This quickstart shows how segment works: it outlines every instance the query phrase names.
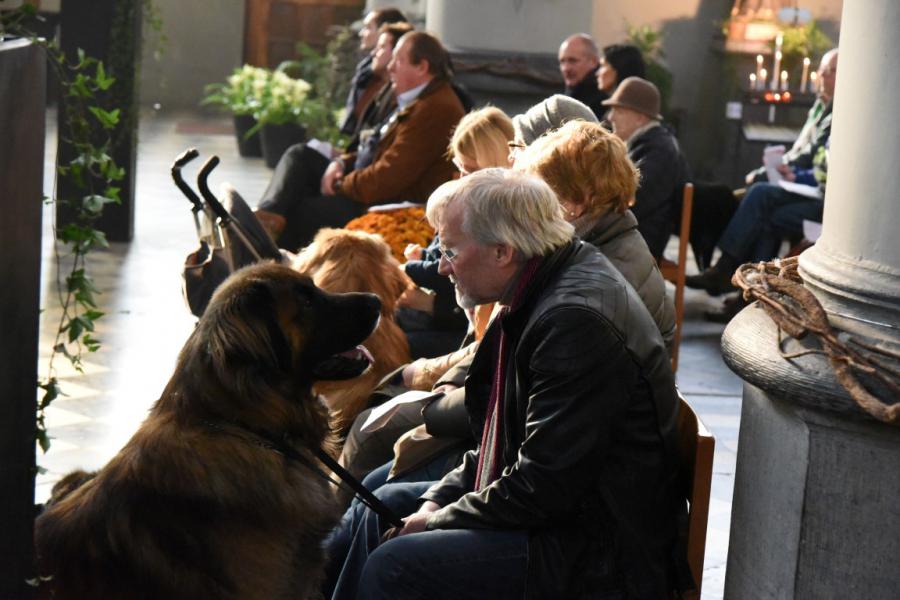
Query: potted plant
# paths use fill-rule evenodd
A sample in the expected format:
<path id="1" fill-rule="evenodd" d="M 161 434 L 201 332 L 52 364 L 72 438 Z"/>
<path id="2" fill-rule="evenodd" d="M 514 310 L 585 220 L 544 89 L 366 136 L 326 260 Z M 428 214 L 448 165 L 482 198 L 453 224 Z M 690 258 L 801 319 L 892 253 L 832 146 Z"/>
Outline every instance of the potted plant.
<path id="1" fill-rule="evenodd" d="M 287 67 L 284 63 L 270 75 L 259 107 L 255 114 L 260 128 L 263 156 L 267 165 L 273 169 L 287 148 L 306 139 L 307 129 L 314 130 L 315 123 L 310 122 L 307 117 L 316 112 L 316 101 L 310 97 L 311 86 L 306 80 L 290 77 L 285 71 Z"/>
<path id="2" fill-rule="evenodd" d="M 261 157 L 262 153 L 256 115 L 267 91 L 272 74 L 269 70 L 249 65 L 245 65 L 233 72 L 224 83 L 210 84 L 205 89 L 207 95 L 201 103 L 207 105 L 214 105 L 232 114 L 237 138 L 239 154 L 246 157 Z"/>

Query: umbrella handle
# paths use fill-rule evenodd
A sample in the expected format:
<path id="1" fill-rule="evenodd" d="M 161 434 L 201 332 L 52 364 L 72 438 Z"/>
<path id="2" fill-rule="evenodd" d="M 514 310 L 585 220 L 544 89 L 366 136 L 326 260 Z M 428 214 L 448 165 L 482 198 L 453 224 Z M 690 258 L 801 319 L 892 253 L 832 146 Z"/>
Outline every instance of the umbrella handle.
<path id="1" fill-rule="evenodd" d="M 204 209 L 201 200 L 197 195 L 184 180 L 181 174 L 181 170 L 184 165 L 198 157 L 199 153 L 196 148 L 189 148 L 176 158 L 171 168 L 171 175 L 176 185 L 185 196 L 192 202 L 195 215 Z"/>

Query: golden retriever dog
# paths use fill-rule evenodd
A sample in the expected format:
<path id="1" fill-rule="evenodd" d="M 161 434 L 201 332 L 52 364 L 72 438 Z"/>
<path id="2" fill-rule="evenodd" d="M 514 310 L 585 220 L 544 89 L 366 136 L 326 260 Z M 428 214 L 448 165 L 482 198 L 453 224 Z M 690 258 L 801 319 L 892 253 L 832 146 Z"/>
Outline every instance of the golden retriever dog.
<path id="1" fill-rule="evenodd" d="M 319 288 L 333 293 L 362 292 L 373 293 L 380 298 L 382 306 L 380 324 L 364 343 L 373 356 L 373 367 L 360 376 L 350 380 L 318 383 L 315 388 L 316 392 L 322 394 L 333 415 L 335 427 L 339 432 L 346 432 L 359 412 L 364 409 L 373 390 L 383 377 L 400 366 L 410 361 L 409 348 L 405 335 L 396 322 L 394 316 L 397 300 L 404 291 L 413 284 L 392 254 L 389 247 L 379 236 L 359 231 L 326 228 L 319 231 L 311 244 L 302 250 L 292 264 L 295 269 L 311 278 Z"/>
<path id="2" fill-rule="evenodd" d="M 35 544 L 42 596 L 63 599 L 213 599 L 299 599 L 319 597 L 324 559 L 321 542 L 340 517 L 333 492 L 314 450 L 333 450 L 326 407 L 311 393 L 314 381 L 354 378 L 370 366 L 365 350 L 356 346 L 369 336 L 379 320 L 381 305 L 372 294 L 330 294 L 317 289 L 310 279 L 285 266 L 259 263 L 236 272 L 218 288 L 201 320 L 180 353 L 174 375 L 134 436 L 104 468 L 86 482 L 68 481 L 35 522 Z"/>

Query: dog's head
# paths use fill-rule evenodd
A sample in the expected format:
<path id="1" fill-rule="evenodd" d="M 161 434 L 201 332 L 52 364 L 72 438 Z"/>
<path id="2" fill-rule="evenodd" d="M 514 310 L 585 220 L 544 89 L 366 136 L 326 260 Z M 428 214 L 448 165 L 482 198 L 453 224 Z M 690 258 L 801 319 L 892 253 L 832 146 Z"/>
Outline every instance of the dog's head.
<path id="1" fill-rule="evenodd" d="M 302 250 L 291 265 L 294 269 L 312 278 L 316 285 L 331 292 L 368 292 L 376 294 L 382 300 L 382 312 L 384 316 L 392 315 L 398 298 L 412 283 L 392 254 L 390 248 L 380 236 L 360 231 L 324 228 L 319 231 L 311 244 Z"/>
<path id="2" fill-rule="evenodd" d="M 348 379 L 360 375 L 371 364 L 371 356 L 359 344 L 368 337 L 379 323 L 381 303 L 376 296 L 362 293 L 332 294 L 317 288 L 310 279 L 285 266 L 273 264 L 257 264 L 239 270 L 223 283 L 213 296 L 196 329 L 182 351 L 174 383 L 181 394 L 207 407 L 206 411 L 251 421 L 246 412 L 270 412 L 269 420 L 276 422 L 289 416 L 291 401 L 297 403 L 309 396 L 312 383 L 319 380 Z"/>

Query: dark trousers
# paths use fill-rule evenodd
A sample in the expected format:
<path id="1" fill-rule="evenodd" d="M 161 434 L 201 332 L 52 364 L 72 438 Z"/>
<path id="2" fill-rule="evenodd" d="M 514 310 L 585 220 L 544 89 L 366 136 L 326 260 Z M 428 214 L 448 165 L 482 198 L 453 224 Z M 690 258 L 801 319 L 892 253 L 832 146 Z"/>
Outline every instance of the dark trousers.
<path id="1" fill-rule="evenodd" d="M 380 545 L 380 538 L 386 527 L 377 515 L 355 502 L 326 542 L 327 552 L 330 560 L 324 594 L 335 599 L 455 599 L 478 598 L 490 599 L 521 598 L 525 589 L 528 537 L 524 531 L 478 530 L 435 530 L 399 537 Z M 399 515 L 409 515 L 418 508 L 418 497 L 434 482 L 386 484 L 375 494 Z"/>
<path id="2" fill-rule="evenodd" d="M 775 258 L 783 238 L 802 235 L 802 220 L 821 221 L 824 201 L 789 192 L 777 185 L 765 183 L 756 183 L 749 188 L 719 242 L 720 249 L 740 263 L 752 261 L 766 261 Z"/>
<path id="3" fill-rule="evenodd" d="M 317 231 L 323 227 L 340 227 L 365 212 L 365 206 L 342 195 L 322 196 L 320 192 L 321 179 L 329 164 L 329 160 L 304 144 L 296 144 L 287 150 L 277 164 L 271 180 L 258 206 L 260 209 L 283 215 L 288 223 L 277 241 L 280 247 L 295 251 L 311 242 Z"/>

